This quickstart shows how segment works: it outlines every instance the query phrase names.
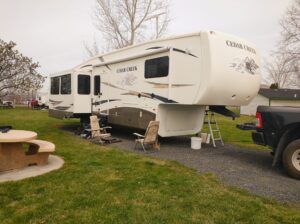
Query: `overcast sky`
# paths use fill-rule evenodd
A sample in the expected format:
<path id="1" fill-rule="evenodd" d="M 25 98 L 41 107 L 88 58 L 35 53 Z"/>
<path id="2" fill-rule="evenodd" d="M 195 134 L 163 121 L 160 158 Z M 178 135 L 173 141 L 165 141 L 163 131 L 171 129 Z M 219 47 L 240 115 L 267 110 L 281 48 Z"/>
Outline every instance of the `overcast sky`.
<path id="1" fill-rule="evenodd" d="M 91 17 L 95 0 L 0 0 L 0 38 L 6 41 L 14 40 L 18 45 L 18 49 L 27 56 L 32 57 L 35 61 L 39 61 L 41 66 L 40 71 L 46 75 L 62 70 L 69 69 L 88 58 L 83 46 L 84 41 L 92 40 L 94 35 L 97 35 Z M 168 35 L 173 35 L 199 31 L 202 30 L 215 30 L 237 35 L 255 43 L 262 52 L 263 57 L 267 57 L 271 50 L 273 50 L 279 37 L 280 28 L 278 22 L 281 17 L 292 0 L 172 0 L 171 12 L 172 22 L 169 28 Z"/>

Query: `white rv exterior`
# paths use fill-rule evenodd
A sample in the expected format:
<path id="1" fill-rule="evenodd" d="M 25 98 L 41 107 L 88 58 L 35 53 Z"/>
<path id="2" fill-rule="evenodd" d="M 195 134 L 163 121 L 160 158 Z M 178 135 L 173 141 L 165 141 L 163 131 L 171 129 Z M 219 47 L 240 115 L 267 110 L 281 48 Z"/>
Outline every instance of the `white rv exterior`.
<path id="1" fill-rule="evenodd" d="M 234 106 L 247 105 L 257 94 L 261 82 L 259 52 L 252 43 L 233 36 L 217 32 L 209 31 L 157 40 L 125 48 L 92 58 L 71 70 L 51 75 L 51 86 L 49 115 L 60 118 L 69 117 L 88 117 L 91 113 L 104 114 L 108 117 L 108 123 L 138 128 L 146 128 L 150 120 L 156 120 L 160 121 L 159 135 L 163 137 L 196 134 L 202 127 L 206 106 Z"/>

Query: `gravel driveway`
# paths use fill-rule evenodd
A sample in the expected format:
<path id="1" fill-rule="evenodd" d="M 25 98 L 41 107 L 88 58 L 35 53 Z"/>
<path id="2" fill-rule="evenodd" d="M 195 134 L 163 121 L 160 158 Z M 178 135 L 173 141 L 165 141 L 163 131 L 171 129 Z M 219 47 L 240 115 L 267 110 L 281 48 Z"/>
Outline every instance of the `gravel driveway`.
<path id="1" fill-rule="evenodd" d="M 218 177 L 226 184 L 230 186 L 234 186 L 249 190 L 251 193 L 272 198 L 282 202 L 284 202 L 300 204 L 300 180 L 293 179 L 287 176 L 282 168 L 275 168 L 271 166 L 272 162 L 272 157 L 268 151 L 259 151 L 251 149 L 244 149 L 228 144 L 223 147 L 214 148 L 210 146 L 205 146 L 200 150 L 194 150 L 190 149 L 190 138 L 184 137 L 177 137 L 175 138 L 165 138 L 160 140 L 161 146 L 161 150 L 157 152 L 149 154 L 148 155 L 167 160 L 174 160 L 186 166 L 197 170 L 200 172 L 207 172 L 215 174 Z M 121 131 L 114 129 L 113 136 L 120 138 L 122 142 L 111 144 L 119 148 L 125 150 L 134 151 L 134 138 L 130 131 Z M 138 153 L 145 153 L 140 150 L 135 150 Z"/>

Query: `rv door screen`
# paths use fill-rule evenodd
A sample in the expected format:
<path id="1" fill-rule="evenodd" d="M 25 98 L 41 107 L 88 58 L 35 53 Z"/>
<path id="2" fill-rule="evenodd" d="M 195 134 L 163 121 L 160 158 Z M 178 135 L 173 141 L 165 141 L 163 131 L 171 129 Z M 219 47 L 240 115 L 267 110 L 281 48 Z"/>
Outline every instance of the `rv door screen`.
<path id="1" fill-rule="evenodd" d="M 100 76 L 98 75 L 99 76 L 95 76 L 94 79 L 94 95 L 99 95 L 100 93 Z"/>
<path id="2" fill-rule="evenodd" d="M 90 76 L 88 75 L 78 75 L 78 94 L 85 95 L 89 95 L 90 93 Z"/>

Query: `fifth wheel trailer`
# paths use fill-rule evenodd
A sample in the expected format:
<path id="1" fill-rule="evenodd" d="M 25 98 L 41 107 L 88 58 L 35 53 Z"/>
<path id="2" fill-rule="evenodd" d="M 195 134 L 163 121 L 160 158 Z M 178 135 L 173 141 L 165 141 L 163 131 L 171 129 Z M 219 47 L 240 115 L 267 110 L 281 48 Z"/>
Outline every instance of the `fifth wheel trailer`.
<path id="1" fill-rule="evenodd" d="M 259 89 L 261 79 L 260 70 L 260 55 L 254 44 L 235 36 L 213 31 L 204 31 L 185 35 L 156 40 L 124 48 L 92 58 L 70 70 L 51 75 L 51 86 L 49 115 L 58 118 L 78 118 L 85 119 L 92 114 L 100 114 L 107 117 L 108 123 L 124 126 L 145 129 L 151 120 L 160 121 L 159 135 L 163 137 L 195 134 L 202 128 L 206 106 L 209 106 L 225 113 L 224 106 L 235 106 L 246 105 L 256 96 Z"/>

